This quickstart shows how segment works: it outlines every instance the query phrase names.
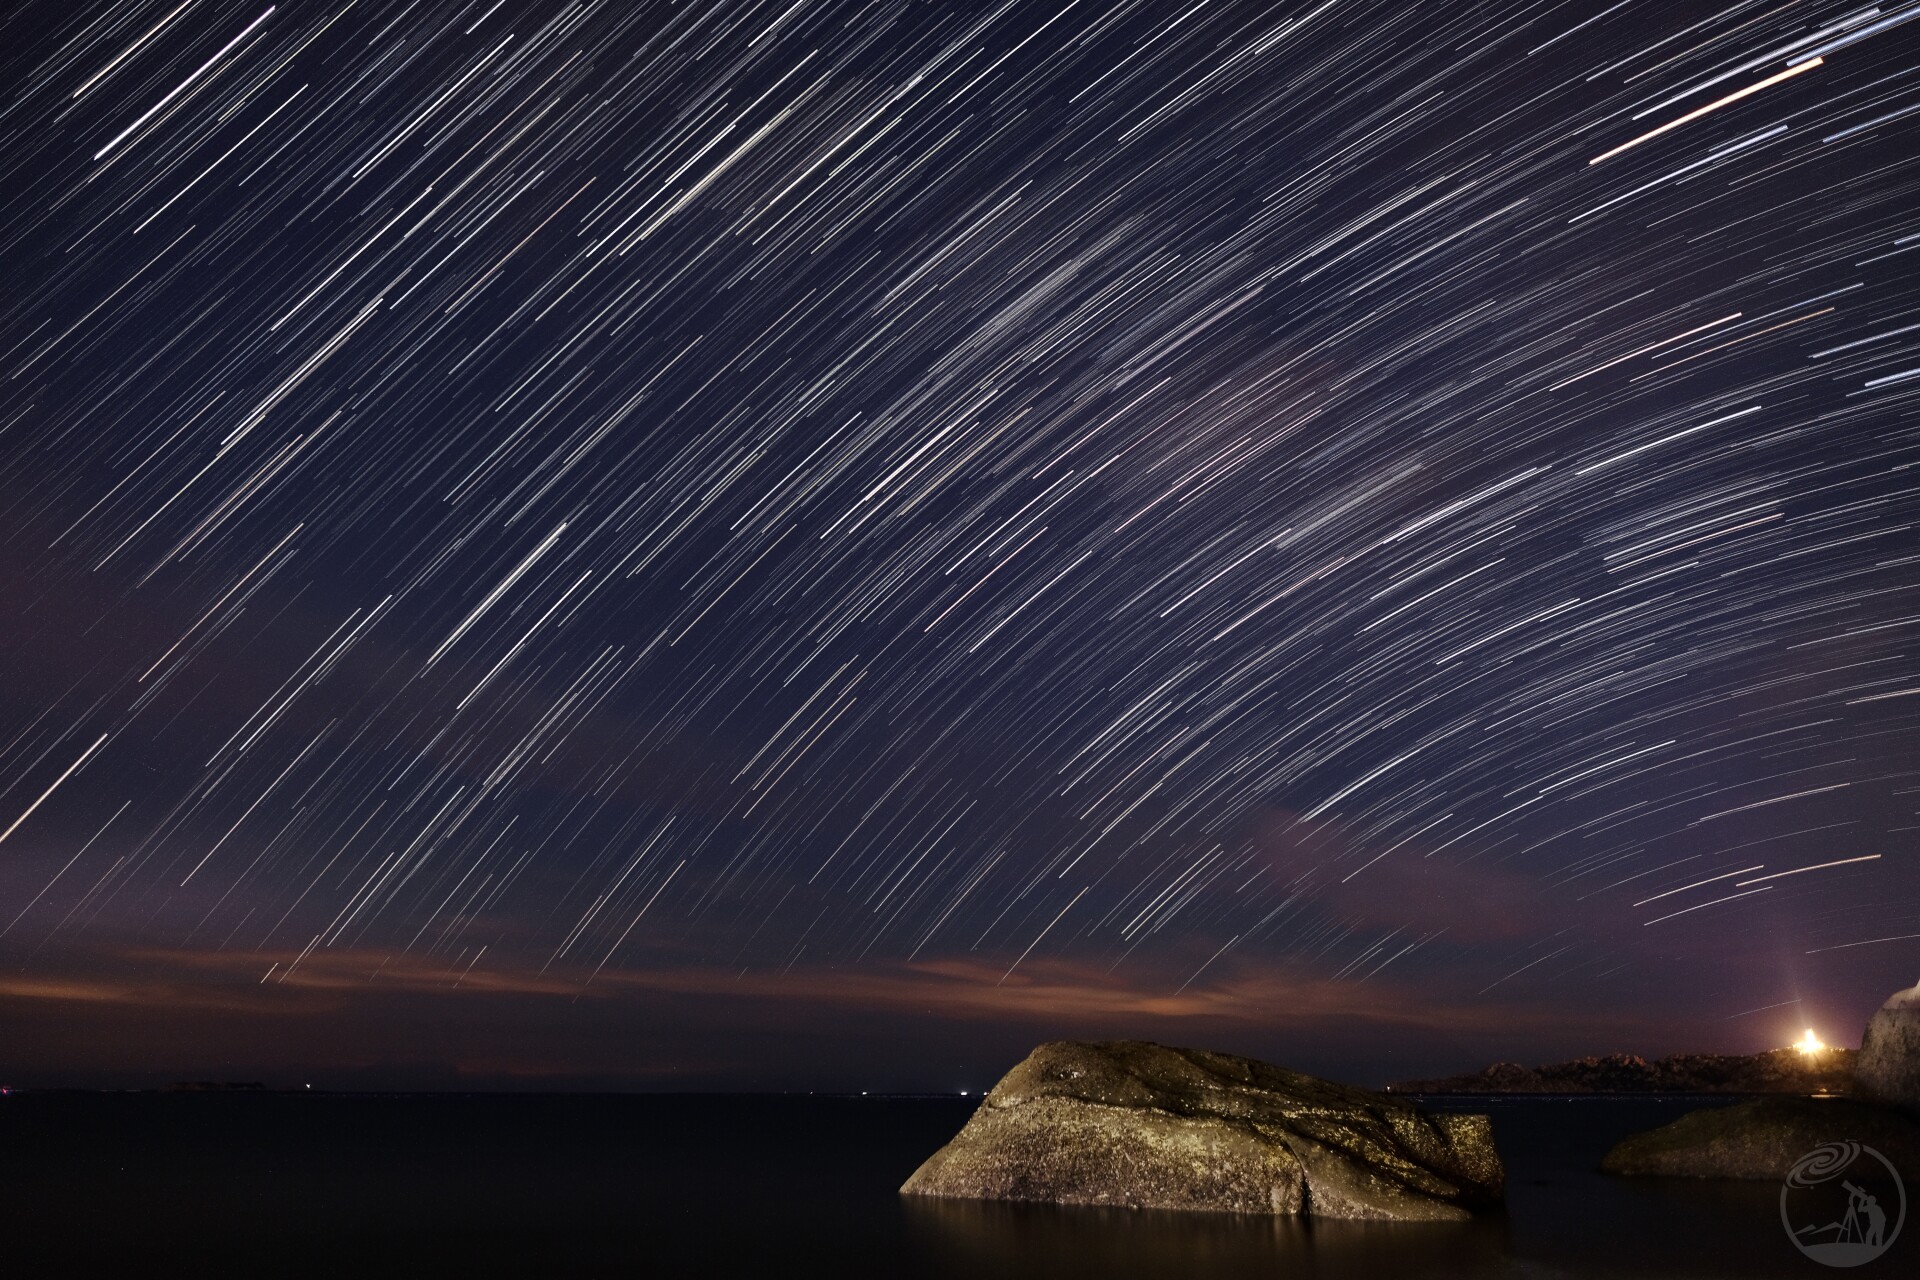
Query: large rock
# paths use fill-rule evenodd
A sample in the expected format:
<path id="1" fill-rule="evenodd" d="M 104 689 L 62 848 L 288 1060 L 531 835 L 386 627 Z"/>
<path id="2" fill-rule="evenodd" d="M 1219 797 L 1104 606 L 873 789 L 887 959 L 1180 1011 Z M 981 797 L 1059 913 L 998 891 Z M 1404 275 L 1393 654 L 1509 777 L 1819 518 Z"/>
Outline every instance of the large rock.
<path id="1" fill-rule="evenodd" d="M 1871 1018 L 1864 1033 L 1855 1068 L 1855 1087 L 1861 1096 L 1920 1113 L 1920 984 L 1892 995 Z"/>
<path id="2" fill-rule="evenodd" d="M 1777 1097 L 1690 1112 L 1670 1124 L 1626 1138 L 1608 1152 L 1601 1169 L 1612 1174 L 1701 1178 L 1780 1180 L 1798 1160 L 1822 1144 L 1852 1140 L 1877 1149 L 1899 1168 L 1920 1170 L 1920 1126 L 1894 1110 L 1841 1098 Z"/>
<path id="3" fill-rule="evenodd" d="M 1239 1057 L 1135 1041 L 1043 1043 L 1003 1078 L 952 1141 L 926 1161 L 900 1189 L 908 1195 L 1364 1219 L 1451 1220 L 1499 1203 L 1505 1175 L 1485 1116 L 1422 1112 L 1406 1102 Z"/>

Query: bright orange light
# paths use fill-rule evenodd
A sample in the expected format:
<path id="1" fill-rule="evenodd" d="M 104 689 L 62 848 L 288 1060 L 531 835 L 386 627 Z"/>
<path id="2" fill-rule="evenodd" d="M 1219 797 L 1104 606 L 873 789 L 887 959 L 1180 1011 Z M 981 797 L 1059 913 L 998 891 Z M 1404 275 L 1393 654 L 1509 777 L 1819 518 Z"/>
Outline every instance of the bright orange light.
<path id="1" fill-rule="evenodd" d="M 1819 1040 L 1811 1029 L 1807 1029 L 1802 1039 L 1792 1047 L 1799 1049 L 1803 1054 L 1812 1055 L 1823 1051 L 1828 1047 Z"/>
<path id="2" fill-rule="evenodd" d="M 1823 58 L 1816 57 L 1798 64 L 1696 109 L 1591 159 L 1588 164 L 1596 165 L 1631 148 L 1725 106 L 1793 77 L 1823 65 Z"/>

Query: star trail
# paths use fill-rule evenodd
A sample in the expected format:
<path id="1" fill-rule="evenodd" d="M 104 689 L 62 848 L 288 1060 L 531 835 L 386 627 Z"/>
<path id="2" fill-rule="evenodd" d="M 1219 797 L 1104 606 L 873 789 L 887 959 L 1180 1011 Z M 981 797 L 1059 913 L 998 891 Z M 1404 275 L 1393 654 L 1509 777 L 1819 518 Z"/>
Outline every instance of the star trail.
<path id="1" fill-rule="evenodd" d="M 969 1018 L 1101 1007 L 1167 1016 L 1452 1018 L 1462 1037 L 1538 1009 L 1649 1007 L 1714 1020 L 1821 996 L 1864 1014 L 1914 973 L 1920 875 L 1920 6 L 1846 3 L 1000 3 L 33 3 L 5 19 L 0 583 L 0 993 L 11 1001 L 258 1000 L 404 986 L 425 1009 L 493 993 L 598 1008 L 670 994 L 870 1003 Z"/>

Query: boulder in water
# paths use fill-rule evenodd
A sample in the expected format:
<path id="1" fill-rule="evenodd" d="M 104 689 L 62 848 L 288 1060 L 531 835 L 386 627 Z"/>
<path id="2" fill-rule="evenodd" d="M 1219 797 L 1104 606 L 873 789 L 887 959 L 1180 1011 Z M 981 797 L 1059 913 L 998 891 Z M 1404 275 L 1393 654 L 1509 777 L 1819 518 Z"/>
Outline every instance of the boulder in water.
<path id="1" fill-rule="evenodd" d="M 1920 1170 L 1920 1126 L 1894 1110 L 1842 1098 L 1776 1097 L 1693 1111 L 1665 1126 L 1629 1136 L 1612 1148 L 1602 1160 L 1602 1171 L 1619 1175 L 1768 1180 L 1783 1179 L 1797 1161 L 1818 1146 L 1852 1140 L 1878 1150 L 1899 1168 Z"/>
<path id="2" fill-rule="evenodd" d="M 1388 1220 L 1454 1220 L 1499 1203 L 1505 1177 L 1486 1116 L 1424 1112 L 1405 1101 L 1240 1057 L 1136 1041 L 1043 1043 L 1001 1080 L 954 1139 L 924 1163 L 900 1190 L 906 1194 L 976 1199 Z"/>

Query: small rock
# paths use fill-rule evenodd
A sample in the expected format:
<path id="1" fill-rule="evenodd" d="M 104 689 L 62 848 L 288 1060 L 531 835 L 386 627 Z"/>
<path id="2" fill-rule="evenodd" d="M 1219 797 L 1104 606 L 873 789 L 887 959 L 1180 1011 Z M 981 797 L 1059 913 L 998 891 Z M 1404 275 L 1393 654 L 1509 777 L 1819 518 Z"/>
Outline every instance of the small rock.
<path id="1" fill-rule="evenodd" d="M 1043 1043 L 1001 1080 L 953 1141 L 929 1158 L 901 1189 L 906 1195 L 1367 1219 L 1452 1220 L 1500 1202 L 1504 1175 L 1486 1116 L 1422 1112 L 1409 1103 L 1240 1057 L 1134 1041 Z"/>
<path id="2" fill-rule="evenodd" d="M 1850 1140 L 1875 1148 L 1899 1168 L 1920 1171 L 1920 1125 L 1887 1108 L 1840 1098 L 1776 1097 L 1691 1112 L 1667 1125 L 1628 1137 L 1612 1148 L 1602 1160 L 1601 1170 L 1618 1175 L 1771 1180 L 1783 1178 L 1796 1161 L 1821 1144 Z"/>

